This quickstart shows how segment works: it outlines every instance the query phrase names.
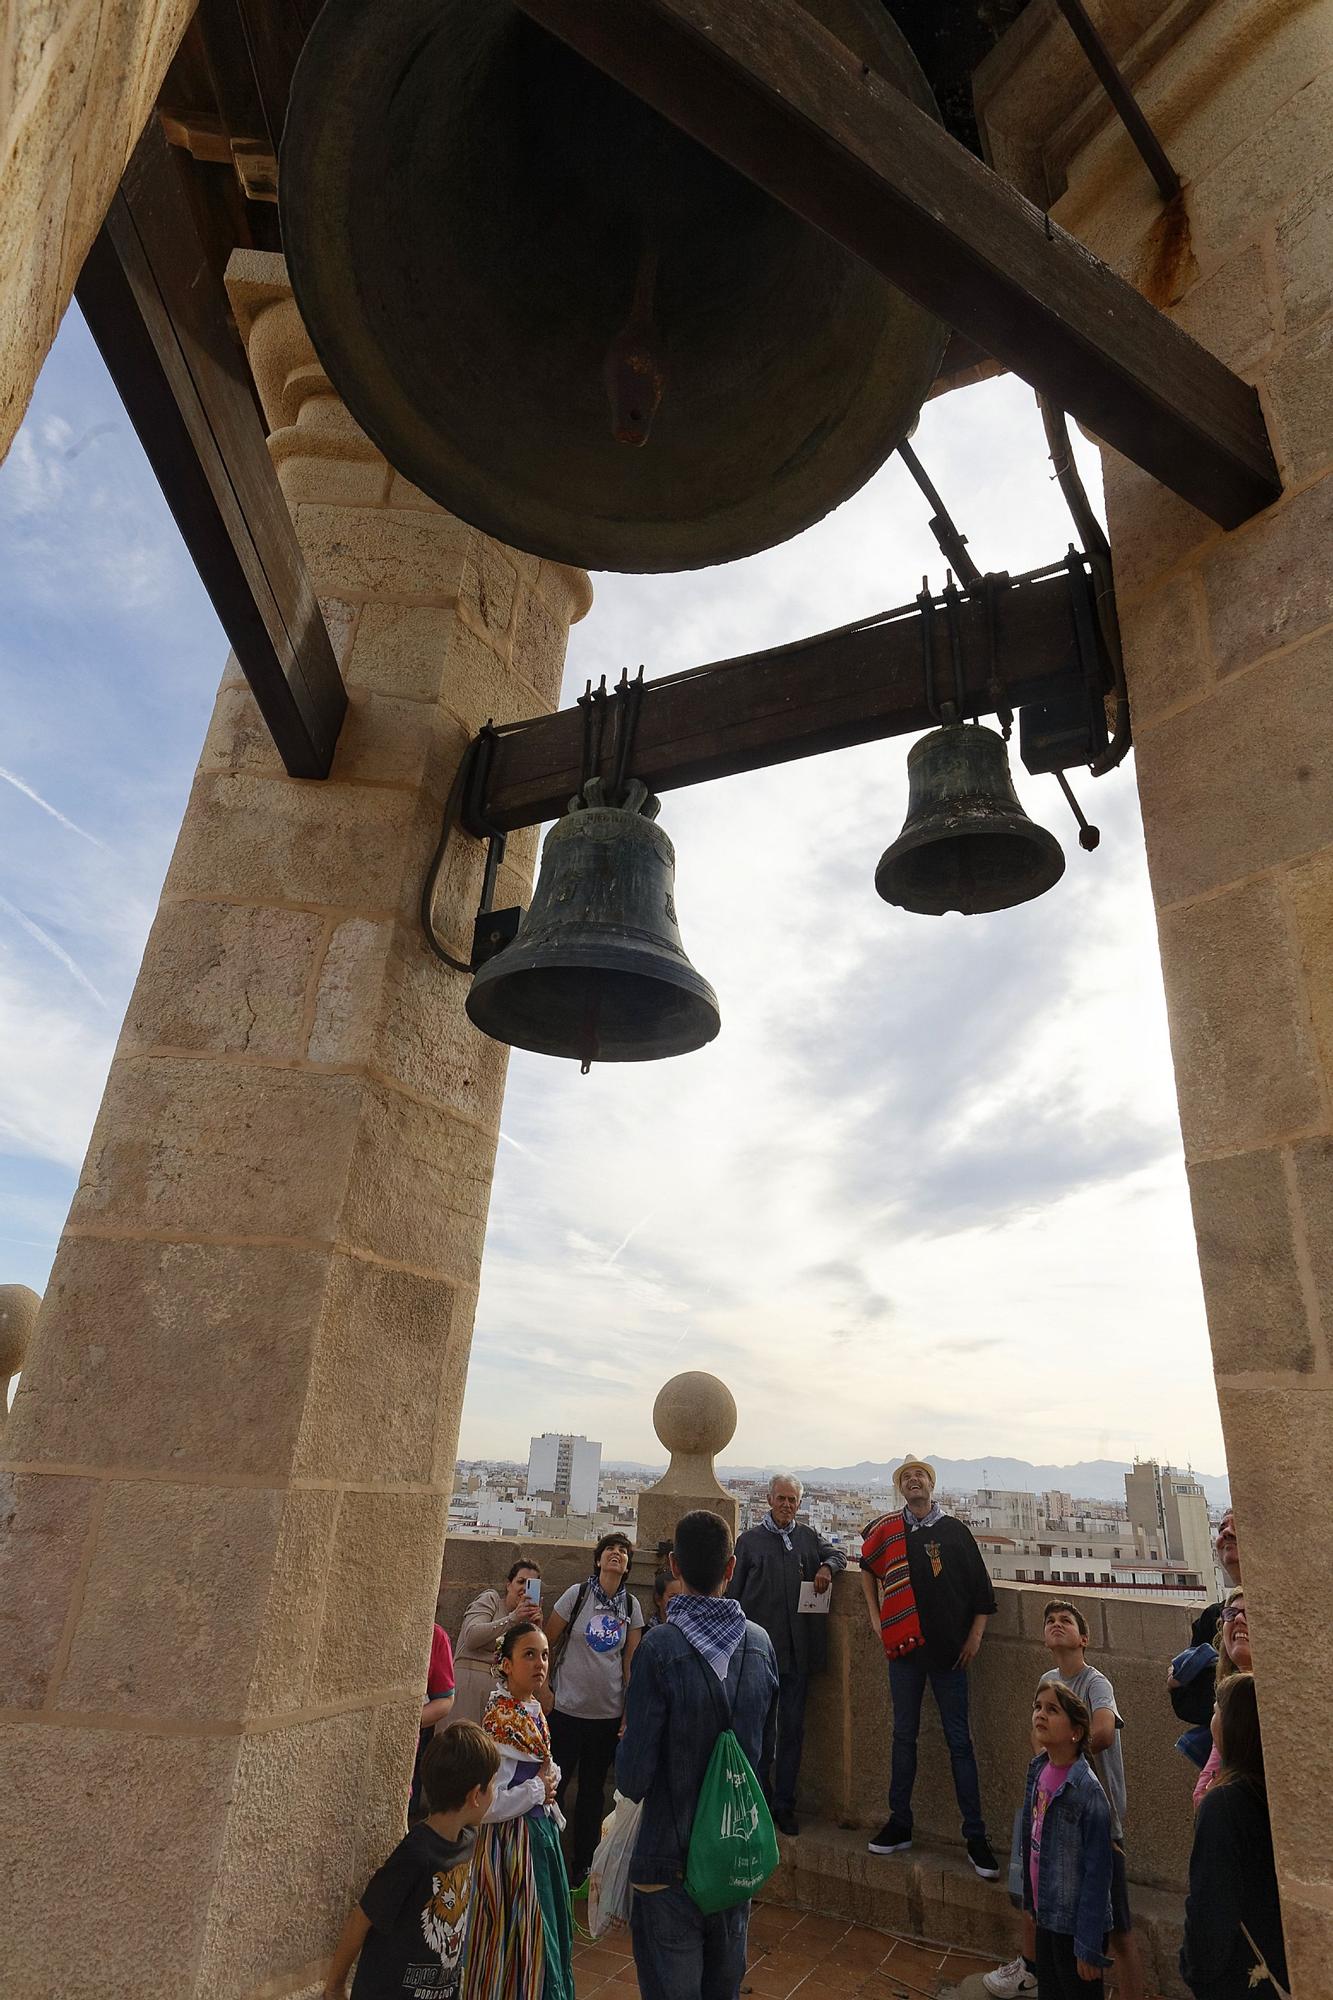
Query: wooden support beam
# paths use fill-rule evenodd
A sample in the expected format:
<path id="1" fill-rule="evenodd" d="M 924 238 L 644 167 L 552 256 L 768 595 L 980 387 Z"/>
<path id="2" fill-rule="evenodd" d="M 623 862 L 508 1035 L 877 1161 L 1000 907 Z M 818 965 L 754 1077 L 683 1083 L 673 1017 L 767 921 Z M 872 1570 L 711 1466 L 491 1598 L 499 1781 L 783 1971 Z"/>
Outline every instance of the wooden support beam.
<path id="1" fill-rule="evenodd" d="M 795 0 L 744 0 L 744 5 L 718 5 L 716 0 L 517 0 L 524 12 L 809 222 L 820 228 L 1224 528 L 1234 527 L 1277 499 L 1281 489 L 1256 393 L 883 79 L 863 66 Z"/>
<path id="2" fill-rule="evenodd" d="M 283 759 L 293 777 L 327 777 L 348 700 L 274 468 L 220 277 L 210 264 L 182 174 L 187 170 L 153 118 L 134 154 L 76 287 L 76 297 Z"/>
<path id="3" fill-rule="evenodd" d="M 930 727 L 934 718 L 926 697 L 921 609 L 912 604 L 871 623 L 820 634 L 781 647 L 644 683 L 630 768 L 651 790 L 663 791 Z M 995 675 L 1010 706 L 1050 699 L 1086 686 L 1075 621 L 1075 591 L 1088 592 L 1086 573 L 1061 568 L 995 584 L 993 649 L 985 595 L 980 588 L 960 601 L 959 641 L 968 716 L 996 711 Z M 582 781 L 584 714 L 578 706 L 499 729 L 480 795 L 463 813 L 472 831 L 511 830 L 558 817 Z M 948 699 L 955 684 L 947 619 L 938 605 L 932 617 L 932 656 L 937 697 Z M 617 749 L 609 716 L 598 772 L 610 778 Z"/>

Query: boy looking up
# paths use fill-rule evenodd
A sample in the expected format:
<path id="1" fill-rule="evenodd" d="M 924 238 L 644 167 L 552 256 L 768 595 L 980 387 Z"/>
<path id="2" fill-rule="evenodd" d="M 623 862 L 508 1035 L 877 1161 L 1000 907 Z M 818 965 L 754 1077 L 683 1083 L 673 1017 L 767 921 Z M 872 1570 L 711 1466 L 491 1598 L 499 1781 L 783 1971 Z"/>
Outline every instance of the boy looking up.
<path id="1" fill-rule="evenodd" d="M 472 1722 L 455 1723 L 429 1742 L 421 1763 L 421 1787 L 429 1815 L 413 1827 L 374 1876 L 348 1918 L 331 1959 L 324 1986 L 324 2000 L 345 2000 L 347 1974 L 360 1953 L 351 2000 L 458 2000 L 468 1923 L 476 1829 L 492 1803 L 501 1754 L 493 1738 Z"/>
<path id="2" fill-rule="evenodd" d="M 1054 1663 L 1042 1676 L 1042 1683 L 1058 1681 L 1084 1703 L 1092 1720 L 1087 1753 L 1111 1807 L 1112 1862 L 1110 1950 L 1122 2000 L 1144 2000 L 1145 1989 L 1142 1969 L 1128 1904 L 1124 1842 L 1126 1786 L 1119 1731 L 1122 1726 L 1110 1678 L 1086 1660 L 1089 1632 L 1083 1613 L 1068 1600 L 1054 1600 L 1045 1605 L 1043 1638 Z M 983 1985 L 998 2000 L 1016 2000 L 1036 1993 L 1035 1944 L 1030 1920 L 1025 1918 L 1023 1955 L 984 1977 Z"/>

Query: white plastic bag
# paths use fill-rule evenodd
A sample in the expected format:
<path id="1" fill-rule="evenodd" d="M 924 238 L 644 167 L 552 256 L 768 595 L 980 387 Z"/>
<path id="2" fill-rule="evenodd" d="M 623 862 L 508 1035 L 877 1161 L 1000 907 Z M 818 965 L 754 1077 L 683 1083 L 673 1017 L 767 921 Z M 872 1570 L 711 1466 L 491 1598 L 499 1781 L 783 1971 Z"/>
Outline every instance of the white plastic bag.
<path id="1" fill-rule="evenodd" d="M 592 1861 L 588 1884 L 588 1924 L 593 1938 L 601 1937 L 615 1921 L 629 1922 L 631 1900 L 630 1867 L 637 1838 L 642 1805 L 616 1792 L 613 1812 L 604 1823 L 603 1836 Z"/>

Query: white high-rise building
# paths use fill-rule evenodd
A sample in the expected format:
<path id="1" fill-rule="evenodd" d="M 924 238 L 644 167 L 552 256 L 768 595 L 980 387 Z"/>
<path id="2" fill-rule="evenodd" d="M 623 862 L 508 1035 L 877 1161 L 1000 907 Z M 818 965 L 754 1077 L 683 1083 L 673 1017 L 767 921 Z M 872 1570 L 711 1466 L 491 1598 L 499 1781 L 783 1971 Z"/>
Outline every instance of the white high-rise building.
<path id="1" fill-rule="evenodd" d="M 1161 1557 L 1198 1573 L 1207 1584 L 1212 1578 L 1215 1565 L 1205 1491 L 1192 1474 L 1150 1460 L 1136 1461 L 1132 1471 L 1124 1476 L 1130 1523 L 1140 1532 L 1149 1549 L 1157 1549 Z"/>
<path id="2" fill-rule="evenodd" d="M 597 1511 L 602 1444 L 579 1435 L 546 1433 L 531 1439 L 526 1489 L 528 1496 L 547 1495 L 564 1502 L 566 1512 L 590 1516 Z"/>

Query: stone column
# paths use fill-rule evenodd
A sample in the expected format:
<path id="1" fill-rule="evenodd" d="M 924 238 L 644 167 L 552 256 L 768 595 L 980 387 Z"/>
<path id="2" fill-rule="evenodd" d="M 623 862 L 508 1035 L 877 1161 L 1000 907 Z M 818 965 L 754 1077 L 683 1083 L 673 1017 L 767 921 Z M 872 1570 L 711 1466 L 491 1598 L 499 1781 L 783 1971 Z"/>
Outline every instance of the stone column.
<path id="1" fill-rule="evenodd" d="M 196 0 L 51 0 L 8 0 L 0 33 L 0 459 L 5 454 L 23 416 L 40 368 L 72 295 L 77 276 L 151 110 Z"/>
<path id="2" fill-rule="evenodd" d="M 719 1484 L 714 1471 L 714 1458 L 733 1438 L 737 1420 L 736 1404 L 727 1386 L 711 1374 L 691 1370 L 671 1379 L 658 1394 L 653 1411 L 654 1432 L 672 1457 L 664 1477 L 639 1495 L 635 1544 L 644 1557 L 650 1557 L 661 1542 L 672 1540 L 677 1521 L 687 1512 L 702 1508 L 721 1516 L 735 1538 L 739 1520 L 738 1501 Z"/>
<path id="3" fill-rule="evenodd" d="M 1277 506 L 1228 535 L 1115 455 L 1106 454 L 1106 491 L 1137 744 L 1137 765 L 1198 1244 L 1251 1618 L 1292 1988 L 1298 2000 L 1326 1994 L 1333 1951 L 1333 1859 L 1326 1732 L 1311 1699 L 1310 1661 L 1324 1658 L 1333 1521 L 1333 609 L 1329 575 L 1333 534 L 1333 7 L 1328 0 L 1226 0 L 1185 9 L 1142 4 L 1104 10 L 1106 28 L 1184 184 L 1183 195 L 1165 211 L 1125 134 L 1088 90 L 1063 24 L 1031 11 L 983 106 L 996 154 L 1060 195 L 1053 214 L 1261 391 L 1287 490 Z"/>
<path id="4" fill-rule="evenodd" d="M 424 950 L 415 910 L 452 772 L 477 726 L 549 709 L 558 697 L 567 626 L 591 601 L 586 576 L 507 550 L 456 521 L 395 475 L 351 422 L 314 362 L 276 257 L 239 253 L 228 275 L 299 535 L 352 698 L 332 776 L 320 784 L 286 778 L 240 674 L 229 665 L 6 1436 L 12 1517 L 0 1549 L 0 1850 L 6 1853 L 5 2000 L 42 2000 L 94 1986 L 102 2000 L 236 2000 L 311 1992 L 351 1900 L 400 1832 L 438 1579 L 505 1070 L 505 1052 L 464 1020 L 465 981 Z M 479 844 L 459 839 L 440 899 L 441 928 L 466 956 L 482 861 Z M 501 899 L 526 898 L 536 834 L 512 842 Z"/>

